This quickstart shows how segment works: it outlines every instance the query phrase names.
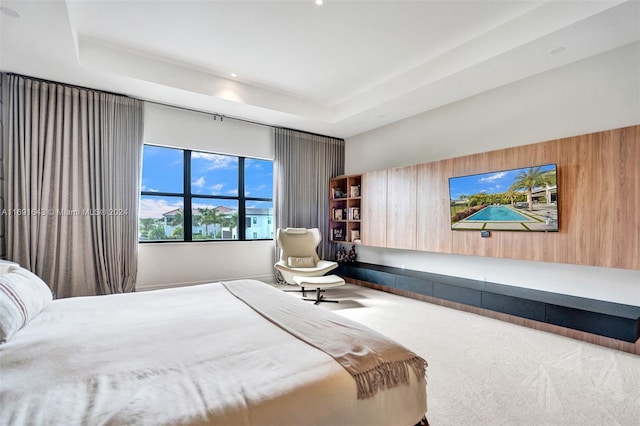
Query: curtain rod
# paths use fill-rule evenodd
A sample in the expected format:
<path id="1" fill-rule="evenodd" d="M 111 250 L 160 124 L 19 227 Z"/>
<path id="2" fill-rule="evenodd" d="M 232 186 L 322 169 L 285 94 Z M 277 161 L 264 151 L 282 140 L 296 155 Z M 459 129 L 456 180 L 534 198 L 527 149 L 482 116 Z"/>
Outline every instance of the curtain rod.
<path id="1" fill-rule="evenodd" d="M 217 113 L 198 110 L 191 108 L 166 104 L 161 102 L 141 99 L 119 93 L 112 92 L 100 89 L 96 89 L 67 83 L 54 81 L 37 77 L 29 76 L 21 74 L 9 72 L 3 72 L 4 74 L 31 79 L 37 81 L 53 84 L 59 84 L 84 90 L 94 91 L 98 91 L 109 94 L 128 98 L 159 105 L 194 112 L 221 117 L 234 120 L 263 126 L 273 128 L 280 128 L 316 136 L 341 140 L 345 139 L 296 129 L 272 125 L 260 122 Z"/>

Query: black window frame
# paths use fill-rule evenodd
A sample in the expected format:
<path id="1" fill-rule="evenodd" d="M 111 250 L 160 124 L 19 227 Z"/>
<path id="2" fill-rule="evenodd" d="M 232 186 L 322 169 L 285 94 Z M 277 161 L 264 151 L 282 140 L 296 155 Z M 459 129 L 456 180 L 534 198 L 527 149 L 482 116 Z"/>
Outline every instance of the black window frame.
<path id="1" fill-rule="evenodd" d="M 239 241 L 273 241 L 275 238 L 246 238 L 247 225 L 246 216 L 246 205 L 247 201 L 273 202 L 273 198 L 257 197 L 246 197 L 245 192 L 245 159 L 269 161 L 273 164 L 273 160 L 253 157 L 224 154 L 178 147 L 172 147 L 147 143 L 143 145 L 163 148 L 183 150 L 183 193 L 155 191 L 140 191 L 140 196 L 179 197 L 183 198 L 183 240 L 177 240 L 170 239 L 164 240 L 138 240 L 140 244 L 153 243 L 196 243 Z M 191 160 L 193 152 L 238 158 L 238 196 L 194 194 L 192 190 Z M 215 239 L 193 240 L 192 217 L 193 213 L 192 206 L 192 198 L 203 199 L 238 200 L 238 229 L 237 239 Z"/>

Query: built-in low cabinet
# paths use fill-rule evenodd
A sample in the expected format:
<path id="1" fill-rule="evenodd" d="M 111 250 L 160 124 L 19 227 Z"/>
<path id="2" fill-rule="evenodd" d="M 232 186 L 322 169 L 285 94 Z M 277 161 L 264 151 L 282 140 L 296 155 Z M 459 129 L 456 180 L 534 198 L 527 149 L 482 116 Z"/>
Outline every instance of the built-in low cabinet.
<path id="1" fill-rule="evenodd" d="M 640 337 L 640 307 L 549 292 L 477 280 L 392 267 L 358 262 L 350 264 L 340 264 L 335 273 L 349 282 L 362 285 L 367 284 L 375 285 L 379 289 L 392 292 L 402 291 L 401 294 L 415 297 L 426 296 L 437 300 L 451 302 L 485 310 L 502 313 L 543 323 L 573 329 L 634 344 Z"/>

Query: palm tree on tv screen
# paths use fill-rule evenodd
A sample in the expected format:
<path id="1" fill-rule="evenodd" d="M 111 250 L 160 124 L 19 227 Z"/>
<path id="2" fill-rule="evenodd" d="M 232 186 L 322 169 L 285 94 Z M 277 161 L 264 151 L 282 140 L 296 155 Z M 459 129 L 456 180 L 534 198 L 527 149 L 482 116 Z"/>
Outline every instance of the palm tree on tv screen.
<path id="1" fill-rule="evenodd" d="M 529 206 L 528 210 L 533 211 L 533 189 L 547 185 L 550 181 L 551 177 L 545 172 L 541 172 L 540 167 L 535 167 L 528 170 L 520 172 L 515 178 L 514 183 L 510 186 L 509 191 L 513 191 L 522 190 L 526 191 L 527 197 L 527 201 Z"/>

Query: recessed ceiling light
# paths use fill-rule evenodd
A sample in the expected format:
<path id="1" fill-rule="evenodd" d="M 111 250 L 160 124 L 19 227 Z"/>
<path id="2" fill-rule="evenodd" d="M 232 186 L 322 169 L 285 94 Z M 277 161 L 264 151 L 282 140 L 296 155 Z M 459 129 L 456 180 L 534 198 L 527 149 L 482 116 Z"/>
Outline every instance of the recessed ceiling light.
<path id="1" fill-rule="evenodd" d="M 0 11 L 6 15 L 15 18 L 20 18 L 20 14 L 14 10 L 10 8 L 3 6 L 1 8 L 0 6 Z"/>
<path id="2" fill-rule="evenodd" d="M 322 1 L 324 0 L 315 0 L 315 4 L 319 6 L 322 6 L 324 2 Z"/>
<path id="3" fill-rule="evenodd" d="M 237 75 L 236 73 L 230 73 L 230 76 L 234 78 L 238 76 Z"/>
<path id="4" fill-rule="evenodd" d="M 565 50 L 565 47 L 563 46 L 559 46 L 554 48 L 549 51 L 549 54 L 554 55 L 561 53 Z"/>

